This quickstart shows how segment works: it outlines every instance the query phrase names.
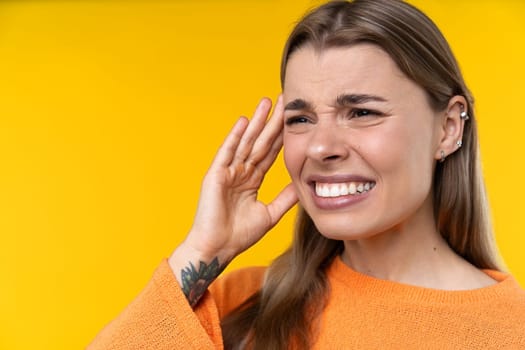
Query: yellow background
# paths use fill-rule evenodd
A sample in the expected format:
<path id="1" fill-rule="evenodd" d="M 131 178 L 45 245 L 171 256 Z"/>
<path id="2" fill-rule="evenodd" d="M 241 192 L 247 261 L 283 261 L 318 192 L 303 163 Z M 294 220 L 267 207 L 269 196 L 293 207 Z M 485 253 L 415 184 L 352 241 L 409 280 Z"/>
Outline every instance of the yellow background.
<path id="1" fill-rule="evenodd" d="M 295 19 L 317 2 L 276 0 L 254 1 L 6 1 L 0 2 L 0 251 L 0 349 L 80 349 L 141 290 L 162 257 L 168 256 L 190 227 L 202 177 L 220 141 L 239 114 L 250 115 L 261 95 L 274 97 L 279 93 L 278 72 L 281 49 Z M 412 0 L 436 21 L 451 43 L 476 98 L 481 137 L 483 162 L 499 246 L 511 272 L 525 286 L 524 236 L 523 227 L 525 188 L 520 184 L 524 177 L 525 117 L 523 110 L 525 71 L 525 1 Z M 231 267 L 267 263 L 289 244 L 293 215 L 287 215 L 282 224 L 252 250 L 238 258 Z M 267 201 L 289 180 L 280 161 L 268 176 L 260 195 Z"/>

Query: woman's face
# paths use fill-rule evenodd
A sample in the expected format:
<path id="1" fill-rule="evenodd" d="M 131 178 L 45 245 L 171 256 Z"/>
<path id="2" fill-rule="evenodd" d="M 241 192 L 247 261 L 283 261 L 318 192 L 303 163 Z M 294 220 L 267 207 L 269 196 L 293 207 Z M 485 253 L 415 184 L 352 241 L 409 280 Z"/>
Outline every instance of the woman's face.
<path id="1" fill-rule="evenodd" d="M 307 45 L 293 53 L 288 61 L 284 87 L 285 120 L 284 133 L 284 159 L 301 203 L 323 235 L 335 239 L 349 240 L 367 238 L 377 234 L 401 229 L 407 226 L 416 228 L 424 221 L 433 220 L 431 190 L 433 170 L 443 132 L 441 115 L 429 106 L 424 90 L 406 78 L 386 52 L 372 44 L 360 44 L 352 47 L 327 49 L 320 52 Z"/>

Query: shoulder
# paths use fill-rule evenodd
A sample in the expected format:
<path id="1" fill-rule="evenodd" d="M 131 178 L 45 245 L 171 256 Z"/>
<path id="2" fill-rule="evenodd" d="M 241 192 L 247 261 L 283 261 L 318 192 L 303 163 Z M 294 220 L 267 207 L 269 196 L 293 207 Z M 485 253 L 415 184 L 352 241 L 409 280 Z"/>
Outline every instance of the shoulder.
<path id="1" fill-rule="evenodd" d="M 247 267 L 227 273 L 221 276 L 215 281 L 212 284 L 209 289 L 214 299 L 218 309 L 220 318 L 227 314 L 245 301 L 261 288 L 267 268 L 265 267 Z"/>
<path id="2" fill-rule="evenodd" d="M 491 286 L 472 292 L 471 295 L 478 295 L 484 297 L 479 304 L 478 314 L 481 319 L 485 319 L 487 325 L 491 323 L 498 326 L 499 331 L 503 331 L 503 329 L 518 331 L 522 336 L 521 340 L 525 342 L 525 291 L 513 276 L 507 273 L 493 270 L 484 270 L 485 273 L 498 283 Z M 477 299 L 472 300 L 477 301 Z"/>
<path id="3" fill-rule="evenodd" d="M 483 270 L 483 272 L 497 282 L 494 286 L 490 287 L 492 290 L 497 291 L 499 296 L 500 296 L 504 299 L 521 304 L 525 307 L 525 289 L 522 288 L 517 281 L 511 274 L 504 272 L 493 270 Z"/>

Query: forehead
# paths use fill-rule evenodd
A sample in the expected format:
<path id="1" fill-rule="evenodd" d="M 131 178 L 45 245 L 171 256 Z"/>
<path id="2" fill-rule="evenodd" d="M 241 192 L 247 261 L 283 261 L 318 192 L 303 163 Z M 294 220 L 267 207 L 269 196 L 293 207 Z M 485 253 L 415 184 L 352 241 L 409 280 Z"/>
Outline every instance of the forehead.
<path id="1" fill-rule="evenodd" d="M 318 50 L 311 46 L 304 46 L 293 53 L 288 61 L 284 83 L 284 91 L 285 97 L 292 97 L 314 95 L 318 97 L 328 96 L 332 97 L 343 92 L 360 93 L 371 93 L 394 97 L 400 95 L 417 86 L 403 74 L 388 54 L 378 46 L 370 44 L 359 44 L 350 47 L 334 48 Z"/>

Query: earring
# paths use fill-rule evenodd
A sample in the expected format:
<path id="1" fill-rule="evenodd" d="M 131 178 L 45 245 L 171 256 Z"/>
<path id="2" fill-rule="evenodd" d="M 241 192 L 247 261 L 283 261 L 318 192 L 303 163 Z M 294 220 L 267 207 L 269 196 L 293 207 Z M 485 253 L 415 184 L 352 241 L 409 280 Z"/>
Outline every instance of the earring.
<path id="1" fill-rule="evenodd" d="M 456 144 L 459 149 L 462 145 L 462 140 L 458 140 L 456 143 Z"/>
<path id="2" fill-rule="evenodd" d="M 441 157 L 439 161 L 441 163 L 443 163 L 444 162 L 446 158 L 445 153 L 442 149 L 441 152 Z"/>
<path id="3" fill-rule="evenodd" d="M 469 120 L 469 116 L 468 116 L 467 112 L 462 110 L 460 113 L 460 119 L 464 120 L 466 120 L 464 121 Z M 461 106 L 461 109 L 463 109 L 463 106 Z"/>

